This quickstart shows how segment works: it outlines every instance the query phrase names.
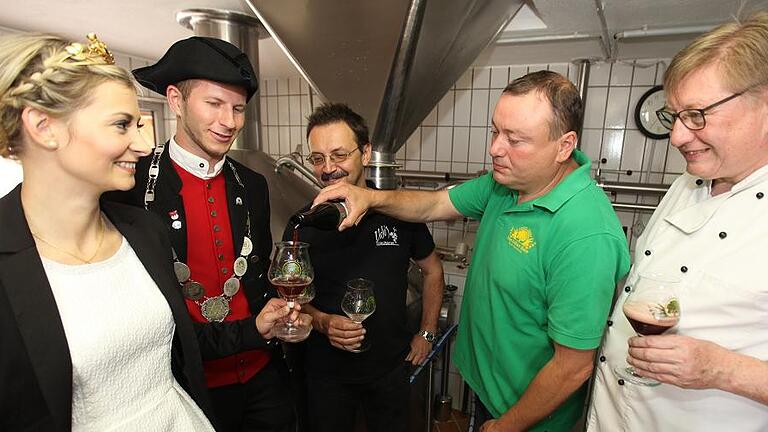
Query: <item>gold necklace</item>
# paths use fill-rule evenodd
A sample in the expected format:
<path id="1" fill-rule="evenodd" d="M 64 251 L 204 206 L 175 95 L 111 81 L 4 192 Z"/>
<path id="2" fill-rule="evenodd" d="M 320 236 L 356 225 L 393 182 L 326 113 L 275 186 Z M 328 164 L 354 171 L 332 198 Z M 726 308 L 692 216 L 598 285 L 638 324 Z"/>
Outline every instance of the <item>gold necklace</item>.
<path id="1" fill-rule="evenodd" d="M 31 232 L 34 237 L 42 242 L 58 251 L 62 252 L 82 262 L 87 264 L 91 264 L 93 260 L 96 256 L 101 248 L 105 235 L 106 228 L 104 223 L 103 218 L 100 213 L 99 218 L 99 222 L 100 227 L 98 244 L 96 249 L 91 256 L 86 259 L 79 256 L 55 245 L 41 237 L 37 233 Z"/>

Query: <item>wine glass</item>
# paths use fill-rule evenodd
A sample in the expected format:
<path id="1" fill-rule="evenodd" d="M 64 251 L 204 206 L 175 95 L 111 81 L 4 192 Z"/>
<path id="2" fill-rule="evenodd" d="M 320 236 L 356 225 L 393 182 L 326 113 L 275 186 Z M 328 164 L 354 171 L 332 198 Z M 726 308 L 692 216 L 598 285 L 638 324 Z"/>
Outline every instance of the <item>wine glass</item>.
<path id="1" fill-rule="evenodd" d="M 310 302 L 314 299 L 316 292 L 315 288 L 314 283 L 310 283 L 295 301 L 302 305 Z"/>
<path id="2" fill-rule="evenodd" d="M 342 300 L 341 305 L 342 311 L 353 321 L 360 324 L 376 310 L 376 303 L 373 289 L 374 283 L 368 279 L 358 278 L 349 281 L 347 284 L 347 289 Z M 363 352 L 370 349 L 370 342 L 365 338 L 359 348 L 349 350 L 352 352 Z"/>
<path id="3" fill-rule="evenodd" d="M 268 271 L 268 278 L 278 292 L 287 302 L 289 307 L 293 309 L 298 298 L 312 282 L 314 274 L 310 261 L 308 252 L 309 244 L 301 242 L 284 241 L 275 243 L 276 251 Z M 275 324 L 274 330 L 276 337 L 288 342 L 298 342 L 304 340 L 311 331 L 311 325 L 303 325 L 288 319 L 283 322 Z"/>
<path id="4" fill-rule="evenodd" d="M 680 306 L 678 296 L 680 280 L 678 279 L 658 274 L 640 274 L 623 305 L 623 311 L 629 322 L 639 336 L 660 335 L 678 323 L 680 316 Z M 626 381 L 639 385 L 650 386 L 658 386 L 660 382 L 637 375 L 633 367 L 625 364 L 614 368 L 614 372 Z"/>

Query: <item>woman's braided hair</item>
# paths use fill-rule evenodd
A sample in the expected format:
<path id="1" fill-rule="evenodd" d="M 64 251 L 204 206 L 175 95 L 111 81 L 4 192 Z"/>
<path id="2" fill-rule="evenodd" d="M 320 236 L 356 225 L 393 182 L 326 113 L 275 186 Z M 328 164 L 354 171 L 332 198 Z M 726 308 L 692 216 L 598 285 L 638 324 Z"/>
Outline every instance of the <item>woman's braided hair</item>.
<path id="1" fill-rule="evenodd" d="M 135 82 L 128 71 L 113 64 L 113 60 L 105 45 L 96 39 L 95 35 L 88 35 L 92 45 L 73 44 L 57 36 L 42 34 L 20 34 L 0 37 L 0 157 L 15 157 L 21 152 L 22 126 L 21 114 L 25 107 L 35 108 L 57 118 L 65 118 L 89 103 L 94 88 L 106 81 L 120 81 L 130 88 L 136 88 Z M 104 47 L 97 52 L 88 49 L 94 47 Z"/>

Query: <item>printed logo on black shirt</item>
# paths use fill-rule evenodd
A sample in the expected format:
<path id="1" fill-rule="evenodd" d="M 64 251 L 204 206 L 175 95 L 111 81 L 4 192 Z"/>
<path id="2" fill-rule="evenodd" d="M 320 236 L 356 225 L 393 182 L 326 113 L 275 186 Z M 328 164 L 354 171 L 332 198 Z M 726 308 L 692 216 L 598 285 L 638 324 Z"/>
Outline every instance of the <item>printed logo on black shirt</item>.
<path id="1" fill-rule="evenodd" d="M 399 246 L 398 240 L 397 227 L 389 227 L 385 225 L 381 225 L 379 228 L 374 231 L 375 238 L 375 242 L 376 246 Z"/>

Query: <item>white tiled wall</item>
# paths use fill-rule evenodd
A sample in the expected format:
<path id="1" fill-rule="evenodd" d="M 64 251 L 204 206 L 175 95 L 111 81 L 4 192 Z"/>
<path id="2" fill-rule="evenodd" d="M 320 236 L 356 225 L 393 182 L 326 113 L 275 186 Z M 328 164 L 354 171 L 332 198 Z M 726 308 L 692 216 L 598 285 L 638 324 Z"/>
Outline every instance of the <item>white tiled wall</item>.
<path id="1" fill-rule="evenodd" d="M 601 174 L 605 180 L 623 182 L 669 184 L 685 170 L 685 163 L 679 152 L 670 146 L 668 139 L 658 140 L 647 138 L 639 132 L 634 120 L 635 107 L 642 95 L 654 86 L 661 84 L 668 59 L 638 60 L 632 62 L 600 63 L 592 65 L 588 87 L 584 126 L 581 142 L 582 149 L 593 159 L 593 168 L 599 167 L 606 171 Z M 634 244 L 651 215 L 647 212 L 620 211 L 616 213 L 627 230 L 630 248 L 634 248 Z M 611 197 L 613 201 L 628 203 L 657 204 L 660 197 L 622 194 Z"/>
<path id="2" fill-rule="evenodd" d="M 297 146 L 301 145 L 301 154 L 308 154 L 305 132 L 308 117 L 318 102 L 317 94 L 309 88 L 308 83 L 302 78 L 297 76 L 280 79 L 270 79 L 262 80 L 260 97 L 262 129 L 262 148 L 265 152 L 274 157 L 285 155 L 297 150 Z"/>

